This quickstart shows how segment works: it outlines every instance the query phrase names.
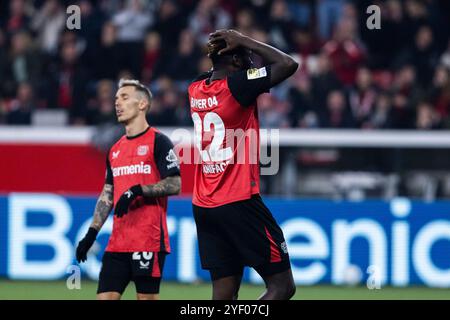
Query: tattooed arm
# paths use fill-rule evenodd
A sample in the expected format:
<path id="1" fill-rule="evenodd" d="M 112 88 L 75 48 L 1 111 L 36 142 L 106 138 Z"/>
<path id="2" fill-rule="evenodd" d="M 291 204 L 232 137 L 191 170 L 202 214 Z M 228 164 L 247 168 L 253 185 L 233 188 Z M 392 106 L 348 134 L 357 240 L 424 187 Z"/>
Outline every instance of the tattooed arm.
<path id="1" fill-rule="evenodd" d="M 169 176 L 155 184 L 147 185 L 142 185 L 143 197 L 158 197 L 174 195 L 179 194 L 181 189 L 181 176 Z"/>
<path id="2" fill-rule="evenodd" d="M 107 218 L 113 206 L 113 185 L 111 184 L 105 183 L 104 187 L 98 199 L 95 209 L 94 214 L 93 221 L 88 231 L 85 236 L 78 244 L 76 251 L 76 258 L 79 263 L 83 262 L 87 260 L 87 254 L 89 250 L 94 243 L 96 239 L 97 235 Z"/>
<path id="3" fill-rule="evenodd" d="M 93 223 L 92 221 L 91 227 L 99 231 L 107 219 L 110 212 L 113 207 L 113 185 L 109 184 L 105 184 L 103 189 L 98 199 L 94 212 Z"/>

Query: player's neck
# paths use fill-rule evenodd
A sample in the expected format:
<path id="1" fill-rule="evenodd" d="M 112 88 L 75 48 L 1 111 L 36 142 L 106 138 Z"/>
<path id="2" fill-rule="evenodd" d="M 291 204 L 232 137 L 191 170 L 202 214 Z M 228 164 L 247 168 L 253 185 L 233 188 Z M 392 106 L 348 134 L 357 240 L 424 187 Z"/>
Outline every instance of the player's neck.
<path id="1" fill-rule="evenodd" d="M 224 79 L 236 71 L 234 68 L 219 68 L 221 69 L 214 70 L 210 78 L 210 81 Z"/>
<path id="2" fill-rule="evenodd" d="M 149 125 L 145 118 L 143 119 L 136 118 L 131 122 L 126 124 L 125 127 L 126 136 L 129 137 L 133 137 L 145 131 L 149 126 Z"/>

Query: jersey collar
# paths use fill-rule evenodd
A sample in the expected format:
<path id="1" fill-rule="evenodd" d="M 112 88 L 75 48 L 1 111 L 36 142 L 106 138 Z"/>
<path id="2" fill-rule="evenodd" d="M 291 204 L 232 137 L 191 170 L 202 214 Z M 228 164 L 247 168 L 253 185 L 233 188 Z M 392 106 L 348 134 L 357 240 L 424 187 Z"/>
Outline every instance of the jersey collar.
<path id="1" fill-rule="evenodd" d="M 142 132 L 136 135 L 132 136 L 126 136 L 127 139 L 130 140 L 137 138 L 145 134 L 150 128 L 150 126 L 148 127 Z"/>

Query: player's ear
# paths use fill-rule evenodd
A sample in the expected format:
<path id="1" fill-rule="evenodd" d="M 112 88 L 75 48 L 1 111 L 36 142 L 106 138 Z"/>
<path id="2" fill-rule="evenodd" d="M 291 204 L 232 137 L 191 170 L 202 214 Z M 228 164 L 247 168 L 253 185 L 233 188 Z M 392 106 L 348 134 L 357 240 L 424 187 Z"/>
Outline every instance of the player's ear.
<path id="1" fill-rule="evenodd" d="M 243 65 L 242 60 L 240 56 L 236 54 L 233 54 L 232 57 L 232 65 L 237 68 L 240 69 L 242 69 Z"/>
<path id="2" fill-rule="evenodd" d="M 146 99 L 140 99 L 139 104 L 138 103 L 139 110 L 144 111 L 146 111 L 148 107 L 148 101 L 147 103 Z"/>

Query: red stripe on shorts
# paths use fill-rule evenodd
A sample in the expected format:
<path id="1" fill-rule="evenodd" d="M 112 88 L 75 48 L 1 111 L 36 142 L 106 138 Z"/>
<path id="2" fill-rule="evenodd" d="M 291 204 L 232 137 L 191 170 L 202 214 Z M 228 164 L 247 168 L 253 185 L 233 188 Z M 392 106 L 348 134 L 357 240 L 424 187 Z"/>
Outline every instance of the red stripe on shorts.
<path id="1" fill-rule="evenodd" d="M 151 276 L 154 277 L 161 277 L 161 273 L 159 265 L 159 259 L 158 252 L 154 252 L 153 255 L 153 265 L 152 272 Z"/>
<path id="2" fill-rule="evenodd" d="M 273 239 L 267 228 L 265 226 L 265 231 L 268 239 L 270 243 L 270 262 L 279 262 L 281 261 L 281 257 L 280 252 L 277 245 Z"/>

